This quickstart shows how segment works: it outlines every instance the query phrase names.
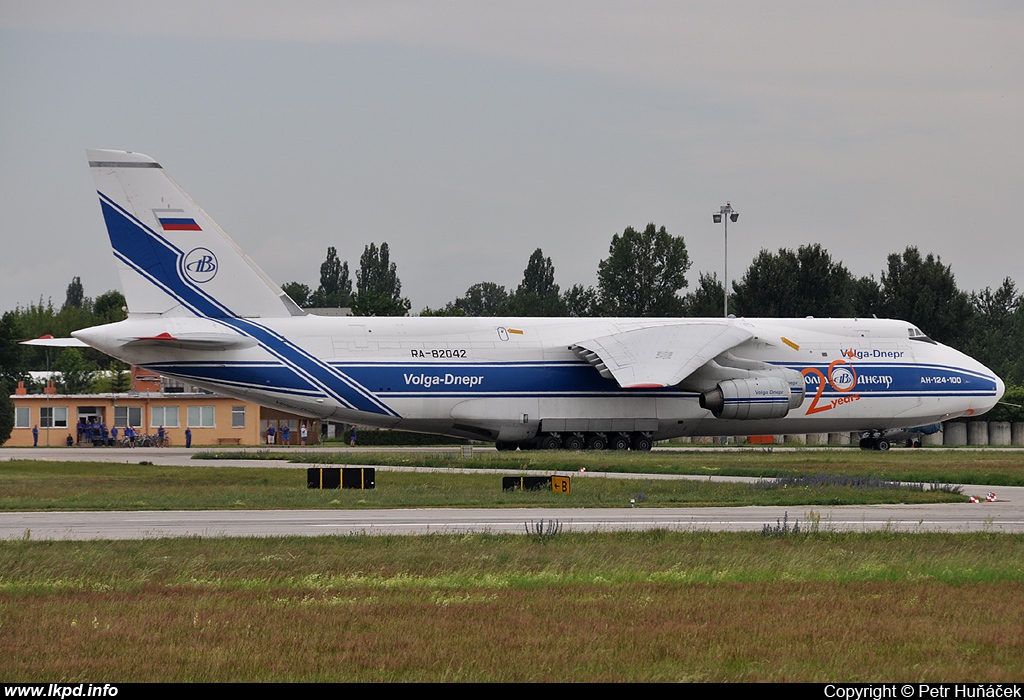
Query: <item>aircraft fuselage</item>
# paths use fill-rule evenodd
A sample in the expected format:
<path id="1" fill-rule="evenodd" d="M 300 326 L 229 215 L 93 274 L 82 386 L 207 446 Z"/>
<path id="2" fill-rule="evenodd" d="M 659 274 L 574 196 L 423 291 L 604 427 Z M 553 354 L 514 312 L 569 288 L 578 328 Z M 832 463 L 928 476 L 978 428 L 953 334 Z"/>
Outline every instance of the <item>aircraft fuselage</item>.
<path id="1" fill-rule="evenodd" d="M 747 420 L 720 418 L 698 405 L 700 392 L 673 387 L 627 388 L 601 375 L 570 348 L 578 339 L 706 320 L 692 319 L 440 318 L 343 318 L 311 316 L 259 319 L 135 319 L 75 333 L 77 337 L 124 361 L 222 393 L 309 416 L 361 424 L 500 441 L 523 441 L 544 433 L 645 432 L 655 440 L 688 435 L 701 436 L 880 430 L 912 427 L 988 410 L 1002 394 L 1002 382 L 981 364 L 954 349 L 909 335 L 910 323 L 875 319 L 732 319 L 727 322 L 753 335 L 731 351 L 736 357 L 794 370 L 803 376 L 804 400 L 783 417 Z M 216 349 L 203 349 L 203 333 L 221 340 Z M 222 341 L 237 335 L 237 344 Z"/>

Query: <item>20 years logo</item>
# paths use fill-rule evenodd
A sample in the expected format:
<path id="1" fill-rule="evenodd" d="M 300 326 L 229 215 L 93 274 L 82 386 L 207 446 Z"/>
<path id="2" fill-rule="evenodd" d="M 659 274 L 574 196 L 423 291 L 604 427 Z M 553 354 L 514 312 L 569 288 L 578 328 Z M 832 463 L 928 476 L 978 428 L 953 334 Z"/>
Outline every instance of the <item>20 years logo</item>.
<path id="1" fill-rule="evenodd" d="M 859 400 L 859 394 L 850 394 L 857 384 L 858 378 L 855 368 L 845 360 L 839 359 L 832 362 L 827 369 L 827 375 L 817 368 L 807 368 L 801 371 L 805 378 L 810 377 L 810 381 L 817 384 L 816 392 L 805 414 L 809 415 L 830 410 L 838 406 L 852 401 Z M 835 391 L 844 395 L 824 405 L 819 404 L 827 384 Z"/>

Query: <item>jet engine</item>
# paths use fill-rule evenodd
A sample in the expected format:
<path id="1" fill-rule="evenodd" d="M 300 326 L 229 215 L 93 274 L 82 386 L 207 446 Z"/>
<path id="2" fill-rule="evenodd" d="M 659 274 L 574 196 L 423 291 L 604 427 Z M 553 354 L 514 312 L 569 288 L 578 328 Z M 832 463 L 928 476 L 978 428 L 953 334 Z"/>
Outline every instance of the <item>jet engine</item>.
<path id="1" fill-rule="evenodd" d="M 761 377 L 737 379 L 719 382 L 715 388 L 700 395 L 699 403 L 702 408 L 710 410 L 716 418 L 747 420 L 785 417 L 790 409 L 800 405 L 803 400 L 803 393 L 791 392 L 790 383 L 780 377 Z"/>

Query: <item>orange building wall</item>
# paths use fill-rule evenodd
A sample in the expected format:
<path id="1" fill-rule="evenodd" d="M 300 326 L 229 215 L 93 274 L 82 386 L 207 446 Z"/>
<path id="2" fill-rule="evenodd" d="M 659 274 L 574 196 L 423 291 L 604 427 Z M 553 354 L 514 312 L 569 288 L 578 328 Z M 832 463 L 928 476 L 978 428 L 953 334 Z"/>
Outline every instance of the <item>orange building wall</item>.
<path id="1" fill-rule="evenodd" d="M 192 427 L 192 445 L 216 446 L 226 444 L 256 445 L 260 443 L 260 409 L 259 405 L 230 398 L 206 394 L 141 394 L 136 395 L 50 395 L 47 403 L 47 396 L 38 394 L 15 395 L 10 398 L 16 407 L 29 407 L 29 426 L 15 428 L 5 445 L 25 447 L 33 445 L 32 426 L 39 426 L 39 446 L 63 446 L 69 433 L 74 440 L 77 436 L 77 425 L 80 407 L 95 407 L 110 430 L 114 425 L 115 406 L 129 407 L 136 406 L 142 408 L 142 425 L 136 429 L 139 434 L 157 434 L 157 427 L 153 422 L 153 407 L 178 406 L 178 427 L 165 427 L 172 446 L 184 446 L 189 406 L 214 406 L 214 427 Z M 40 409 L 47 407 L 64 407 L 68 409 L 67 428 L 52 427 L 48 430 L 41 426 Z M 245 428 L 232 428 L 232 406 L 245 406 Z M 124 434 L 124 428 L 119 426 L 119 438 Z"/>

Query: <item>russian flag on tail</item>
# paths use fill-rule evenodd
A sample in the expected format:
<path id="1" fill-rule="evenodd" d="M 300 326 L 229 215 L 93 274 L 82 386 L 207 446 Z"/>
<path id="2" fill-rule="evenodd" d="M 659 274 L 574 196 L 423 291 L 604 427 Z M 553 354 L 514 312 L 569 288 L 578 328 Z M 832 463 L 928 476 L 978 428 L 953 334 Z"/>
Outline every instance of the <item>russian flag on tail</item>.
<path id="1" fill-rule="evenodd" d="M 194 218 L 183 216 L 184 210 L 153 210 L 163 231 L 202 231 L 201 227 L 197 223 Z"/>

